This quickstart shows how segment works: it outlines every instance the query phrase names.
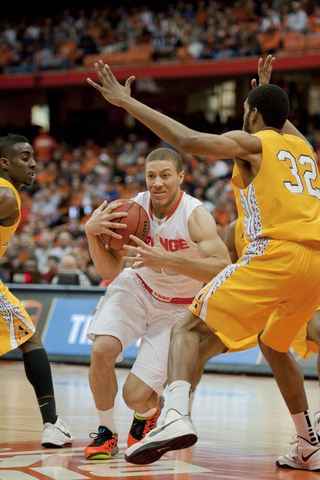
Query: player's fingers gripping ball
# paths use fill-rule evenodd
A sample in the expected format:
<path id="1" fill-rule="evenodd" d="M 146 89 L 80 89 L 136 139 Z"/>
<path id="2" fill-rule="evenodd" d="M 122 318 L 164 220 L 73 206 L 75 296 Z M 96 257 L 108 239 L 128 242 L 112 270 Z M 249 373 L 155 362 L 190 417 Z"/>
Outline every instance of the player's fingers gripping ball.
<path id="1" fill-rule="evenodd" d="M 114 232 L 122 236 L 121 240 L 104 233 L 100 234 L 100 237 L 103 242 L 111 248 L 115 250 L 121 250 L 124 245 L 135 245 L 134 240 L 130 239 L 130 235 L 133 235 L 144 241 L 147 237 L 149 230 L 149 218 L 147 213 L 141 205 L 132 200 L 122 199 L 115 200 L 116 203 L 120 202 L 123 204 L 114 209 L 113 212 L 127 212 L 127 216 L 116 218 L 111 222 L 115 224 Z M 127 228 L 117 229 L 116 224 L 126 224 Z"/>

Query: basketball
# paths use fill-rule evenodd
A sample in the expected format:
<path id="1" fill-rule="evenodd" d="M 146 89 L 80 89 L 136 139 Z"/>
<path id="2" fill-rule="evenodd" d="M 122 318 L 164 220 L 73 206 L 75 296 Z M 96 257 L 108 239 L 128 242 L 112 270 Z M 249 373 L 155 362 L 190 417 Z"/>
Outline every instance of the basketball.
<path id="1" fill-rule="evenodd" d="M 147 213 L 141 205 L 132 200 L 124 199 L 119 199 L 114 202 L 122 202 L 122 205 L 112 211 L 115 212 L 127 212 L 128 216 L 116 218 L 112 221 L 115 225 L 114 232 L 122 236 L 121 240 L 104 233 L 100 234 L 100 237 L 104 244 L 115 250 L 121 250 L 124 245 L 134 245 L 134 241 L 130 239 L 130 235 L 134 235 L 144 241 L 149 231 L 149 218 Z M 116 229 L 116 223 L 127 224 L 127 229 Z"/>

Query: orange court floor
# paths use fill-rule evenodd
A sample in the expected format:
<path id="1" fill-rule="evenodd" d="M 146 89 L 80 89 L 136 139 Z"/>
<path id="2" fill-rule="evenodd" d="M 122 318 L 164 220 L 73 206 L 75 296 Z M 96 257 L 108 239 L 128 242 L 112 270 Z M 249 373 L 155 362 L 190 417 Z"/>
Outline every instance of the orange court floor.
<path id="1" fill-rule="evenodd" d="M 82 451 L 90 442 L 89 433 L 97 432 L 98 424 L 94 403 L 88 383 L 88 366 L 76 365 L 52 364 L 52 369 L 58 414 L 69 426 L 76 439 L 72 447 L 60 449 L 45 449 L 41 447 L 42 424 L 34 391 L 25 376 L 22 361 L 0 361 L 0 379 L 1 383 L 0 410 L 0 480 L 98 480 L 102 478 L 140 480 L 235 480 L 244 479 L 267 480 L 320 480 L 320 473 L 275 468 L 276 457 L 292 450 L 295 446 L 290 443 L 295 432 L 293 423 L 273 378 L 252 376 L 205 373 L 197 390 L 192 411 L 192 418 L 198 433 L 198 443 L 189 449 L 167 453 L 157 462 L 144 466 L 133 465 L 125 461 L 126 439 L 132 420 L 132 413 L 123 402 L 121 395 L 122 387 L 129 370 L 124 368 L 116 368 L 119 385 L 119 391 L 115 406 L 115 416 L 119 437 L 120 452 L 110 460 L 97 462 L 86 460 Z M 306 380 L 306 387 L 312 414 L 317 410 L 319 385 L 317 380 Z M 159 423 L 164 419 L 163 411 Z"/>

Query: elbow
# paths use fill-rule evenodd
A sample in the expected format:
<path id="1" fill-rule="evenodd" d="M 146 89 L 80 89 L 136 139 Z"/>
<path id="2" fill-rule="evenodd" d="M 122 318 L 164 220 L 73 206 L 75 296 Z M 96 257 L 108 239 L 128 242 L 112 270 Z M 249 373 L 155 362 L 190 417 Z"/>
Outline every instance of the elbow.
<path id="1" fill-rule="evenodd" d="M 192 153 L 192 152 L 194 145 L 193 139 L 191 136 L 187 135 L 180 135 L 175 137 L 174 138 L 172 144 L 173 146 L 183 153 Z"/>

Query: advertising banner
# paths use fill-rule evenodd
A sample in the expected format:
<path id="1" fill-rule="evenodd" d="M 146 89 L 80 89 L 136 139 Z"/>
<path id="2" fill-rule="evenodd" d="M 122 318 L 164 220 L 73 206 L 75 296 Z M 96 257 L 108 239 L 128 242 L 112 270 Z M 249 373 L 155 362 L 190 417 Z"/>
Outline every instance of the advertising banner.
<path id="1" fill-rule="evenodd" d="M 98 302 L 105 291 L 103 288 L 94 287 L 35 285 L 17 285 L 9 285 L 10 290 L 21 302 L 29 314 L 40 333 L 45 348 L 51 361 L 89 364 L 92 343 L 86 336 L 87 329 Z M 205 371 L 218 371 L 223 372 L 269 374 L 272 372 L 257 346 L 247 351 L 220 355 L 210 360 L 205 367 Z M 316 367 L 317 355 L 310 356 L 307 360 L 303 360 L 293 352 L 305 374 L 310 377 L 317 377 L 317 371 Z M 136 342 L 123 352 L 124 360 L 117 366 L 131 366 L 136 358 L 140 342 Z M 17 349 L 1 357 L 7 359 L 21 359 L 21 352 Z"/>

